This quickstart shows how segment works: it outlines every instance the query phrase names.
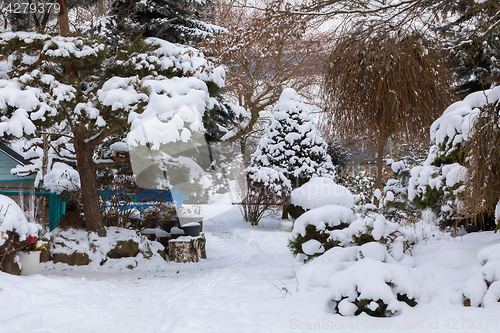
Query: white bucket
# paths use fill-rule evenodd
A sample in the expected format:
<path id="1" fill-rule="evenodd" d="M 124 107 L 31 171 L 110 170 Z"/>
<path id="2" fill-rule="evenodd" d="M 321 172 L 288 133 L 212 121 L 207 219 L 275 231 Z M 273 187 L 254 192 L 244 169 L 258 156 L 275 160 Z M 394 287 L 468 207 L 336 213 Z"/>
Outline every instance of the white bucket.
<path id="1" fill-rule="evenodd" d="M 41 251 L 31 251 L 29 252 L 18 252 L 17 255 L 19 256 L 21 265 L 21 275 L 24 276 L 35 274 L 38 274 L 39 270 L 40 258 Z"/>

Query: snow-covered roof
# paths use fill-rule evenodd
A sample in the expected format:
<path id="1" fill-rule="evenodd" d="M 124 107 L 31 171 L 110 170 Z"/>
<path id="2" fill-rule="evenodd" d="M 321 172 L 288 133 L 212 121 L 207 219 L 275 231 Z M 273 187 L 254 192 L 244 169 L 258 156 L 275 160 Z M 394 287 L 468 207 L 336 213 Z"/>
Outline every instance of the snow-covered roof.
<path id="1" fill-rule="evenodd" d="M 2 144 L 0 144 L 0 152 L 6 155 L 15 161 L 23 166 L 30 164 L 32 164 L 31 162 L 24 159 L 24 157 L 7 146 Z"/>

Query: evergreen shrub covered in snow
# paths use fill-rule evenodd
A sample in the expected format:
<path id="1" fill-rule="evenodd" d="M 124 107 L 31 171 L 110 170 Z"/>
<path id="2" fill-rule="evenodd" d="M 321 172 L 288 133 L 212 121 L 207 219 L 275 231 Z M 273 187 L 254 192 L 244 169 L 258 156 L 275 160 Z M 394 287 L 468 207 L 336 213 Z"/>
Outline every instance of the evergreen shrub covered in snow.
<path id="1" fill-rule="evenodd" d="M 408 190 L 410 174 L 410 168 L 407 167 L 408 159 L 396 161 L 389 159 L 385 162 L 391 167 L 393 173 L 392 177 L 388 179 L 383 191 L 381 201 L 381 206 L 384 216 L 390 220 L 395 222 L 406 221 L 416 221 L 420 216 L 420 211 L 411 205 L 408 199 Z"/>
<path id="2" fill-rule="evenodd" d="M 487 229 L 493 228 L 495 219 L 495 213 L 496 207 L 500 199 L 500 100 L 495 103 L 488 104 L 483 107 L 477 117 L 475 117 L 472 129 L 462 154 L 466 157 L 464 163 L 467 168 L 467 175 L 464 185 L 467 189 L 463 193 L 463 205 L 466 210 L 465 214 L 471 217 L 472 223 Z"/>
<path id="3" fill-rule="evenodd" d="M 375 181 L 375 175 L 369 170 L 375 166 L 370 165 L 360 165 L 355 168 L 349 170 L 345 172 L 340 173 L 336 179 L 337 184 L 339 184 L 347 188 L 354 195 L 355 199 L 355 203 L 360 205 L 367 204 L 371 203 L 373 199 L 373 193 Z"/>
<path id="4" fill-rule="evenodd" d="M 332 305 L 336 312 L 344 316 L 349 316 L 358 315 L 364 312 L 371 316 L 380 317 L 389 317 L 394 315 L 403 308 L 403 302 L 412 307 L 417 305 L 418 290 L 408 268 L 398 264 L 388 263 L 372 258 L 360 259 L 330 277 L 329 282 Z"/>
<path id="5" fill-rule="evenodd" d="M 405 306 L 416 306 L 419 295 L 419 291 L 408 267 L 413 264 L 413 259 L 404 252 L 408 246 L 408 239 L 400 232 L 397 224 L 389 221 L 371 204 L 354 206 L 354 197 L 350 193 L 339 198 L 325 196 L 317 199 L 311 209 L 300 216 L 295 222 L 289 244 L 292 253 L 309 263 L 298 270 L 297 279 L 309 286 L 320 286 L 329 288 L 331 302 L 330 307 L 336 312 L 346 317 L 365 313 L 371 316 L 384 317 L 393 316 Z M 325 179 L 315 178 L 294 192 L 308 187 L 316 182 L 321 183 Z M 328 201 L 334 201 L 338 199 L 337 204 L 328 204 Z"/>
<path id="6" fill-rule="evenodd" d="M 374 241 L 386 244 L 390 246 L 395 239 L 394 234 L 397 230 L 397 225 L 386 220 L 384 216 L 373 212 L 362 214 L 355 213 L 352 209 L 344 206 L 336 205 L 326 205 L 321 207 L 315 208 L 303 214 L 295 221 L 294 226 L 289 244 L 289 247 L 294 255 L 300 255 L 306 261 L 318 256 L 333 247 L 346 247 L 357 246 Z M 402 238 L 397 240 L 402 242 Z"/>
<path id="7" fill-rule="evenodd" d="M 431 208 L 438 214 L 441 224 L 445 226 L 456 223 L 464 217 L 460 212 L 462 203 L 459 197 L 465 188 L 463 184 L 467 176 L 467 170 L 459 157 L 470 137 L 474 121 L 483 107 L 489 103 L 493 103 L 500 98 L 500 86 L 491 90 L 476 92 L 469 95 L 462 101 L 457 102 L 448 107 L 440 118 L 433 123 L 430 130 L 432 143 L 428 156 L 422 165 L 412 168 L 410 172 L 411 176 L 409 181 L 408 198 L 418 208 Z"/>
<path id="8" fill-rule="evenodd" d="M 346 167 L 351 157 L 351 153 L 349 149 L 343 146 L 337 141 L 332 141 L 327 144 L 327 154 L 330 156 L 332 164 L 335 166 L 336 172 L 338 174 Z"/>
<path id="9" fill-rule="evenodd" d="M 293 89 L 288 88 L 284 90 L 270 117 L 270 122 L 256 150 L 251 158 L 251 166 L 256 167 L 268 167 L 282 173 L 290 181 L 293 188 L 299 187 L 313 177 L 317 176 L 334 178 L 335 172 L 330 157 L 327 153 L 327 146 L 317 130 L 314 121 L 300 97 Z"/>
<path id="10" fill-rule="evenodd" d="M 302 267 L 297 273 L 297 278 L 302 288 L 319 287 L 324 287 L 329 289 L 330 308 L 344 316 L 352 316 L 365 313 L 371 316 L 382 317 L 388 317 L 396 314 L 406 306 L 416 306 L 420 293 L 417 283 L 411 274 L 410 268 L 413 264 L 413 259 L 401 251 L 397 251 L 393 249 L 388 250 L 386 245 L 374 241 L 348 247 L 336 247 L 332 248 Z"/>

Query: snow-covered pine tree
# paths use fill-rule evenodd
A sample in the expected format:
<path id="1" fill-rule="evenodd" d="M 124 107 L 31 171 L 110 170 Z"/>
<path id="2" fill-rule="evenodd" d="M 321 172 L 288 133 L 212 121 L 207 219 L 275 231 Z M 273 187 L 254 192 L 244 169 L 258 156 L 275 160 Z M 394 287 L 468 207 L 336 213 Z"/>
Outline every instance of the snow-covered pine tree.
<path id="1" fill-rule="evenodd" d="M 114 42 L 126 39 L 132 39 L 141 35 L 144 37 L 157 37 L 174 43 L 187 44 L 193 41 L 198 41 L 212 34 L 217 27 L 205 23 L 200 20 L 203 10 L 209 5 L 209 1 L 185 0 L 115 0 L 107 17 L 104 18 L 96 27 L 100 34 L 104 31 L 111 31 L 111 34 L 107 33 L 108 38 L 114 36 Z"/>
<path id="2" fill-rule="evenodd" d="M 91 33 L 98 36 L 104 36 L 109 44 L 118 45 L 126 45 L 138 37 L 156 37 L 174 43 L 189 45 L 196 41 L 213 36 L 216 31 L 222 31 L 223 29 L 214 25 L 205 23 L 199 20 L 204 10 L 210 5 L 210 1 L 184 0 L 114 0 L 110 10 L 107 15 L 98 21 Z M 241 127 L 248 117 L 244 109 L 227 102 L 221 95 L 224 82 L 206 83 L 210 94 L 216 97 L 217 103 L 203 115 L 203 123 L 205 130 L 205 137 L 208 142 L 214 142 L 228 139 L 237 134 L 235 129 Z"/>
<path id="3" fill-rule="evenodd" d="M 96 173 L 97 169 L 116 165 L 116 160 L 95 160 L 95 149 L 109 137 L 128 133 L 128 146 L 147 145 L 154 151 L 160 151 L 162 145 L 186 142 L 191 136 L 205 136 L 203 121 L 205 113 L 219 105 L 215 92 L 223 86 L 223 69 L 214 67 L 196 49 L 155 38 L 140 40 L 118 50 L 109 47 L 100 41 L 92 38 L 51 36 L 32 33 L 21 32 L 0 34 L 0 53 L 10 55 L 0 61 L 0 115 L 0 136 L 7 139 L 26 138 L 39 138 L 49 130 L 53 145 L 61 136 L 68 139 L 53 150 L 58 160 L 66 161 L 73 160 L 80 178 L 83 207 L 87 229 L 105 235 L 100 209 Z M 141 126 L 147 126 L 147 137 L 141 135 Z"/>
<path id="4" fill-rule="evenodd" d="M 287 88 L 282 93 L 270 117 L 270 123 L 259 143 L 257 150 L 252 154 L 251 161 L 252 167 L 269 167 L 283 173 L 291 182 L 293 188 L 301 186 L 314 176 L 329 177 L 334 177 L 335 171 L 330 157 L 327 153 L 327 146 L 317 130 L 314 121 L 300 97 L 293 89 Z"/>

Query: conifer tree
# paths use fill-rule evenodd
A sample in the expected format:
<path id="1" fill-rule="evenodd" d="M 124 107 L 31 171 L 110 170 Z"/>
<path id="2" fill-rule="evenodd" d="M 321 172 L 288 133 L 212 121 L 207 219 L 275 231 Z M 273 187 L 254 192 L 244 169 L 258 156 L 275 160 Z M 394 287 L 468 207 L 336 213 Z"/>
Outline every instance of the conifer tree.
<path id="1" fill-rule="evenodd" d="M 223 83 L 223 72 L 210 64 L 195 49 L 154 38 L 139 40 L 117 52 L 98 40 L 82 37 L 67 37 L 42 35 L 34 33 L 0 34 L 0 53 L 13 55 L 0 62 L 0 75 L 3 79 L 0 88 L 0 136 L 10 139 L 21 138 L 39 138 L 49 130 L 53 145 L 60 143 L 54 150 L 57 157 L 51 160 L 73 163 L 79 173 L 85 222 L 88 230 L 104 235 L 105 231 L 100 210 L 96 169 L 113 166 L 124 161 L 104 160 L 95 160 L 95 149 L 108 137 L 128 133 L 128 145 L 149 145 L 154 150 L 159 150 L 163 144 L 173 144 L 186 141 L 190 136 L 204 136 L 203 118 L 206 111 L 215 108 L 219 103 L 215 95 L 211 95 L 211 85 L 218 90 Z M 147 138 L 136 136 L 143 131 L 130 132 L 148 123 Z"/>
<path id="2" fill-rule="evenodd" d="M 211 25 L 206 24 L 200 20 L 203 11 L 209 2 L 191 0 L 115 0 L 107 17 L 98 24 L 97 29 L 101 35 L 103 31 L 111 31 L 111 34 L 107 33 L 107 37 L 114 37 L 115 42 L 119 39 L 133 39 L 139 36 L 148 37 L 157 37 L 175 43 L 188 44 L 194 41 L 198 41 L 206 37 L 211 35 L 216 27 Z"/>
<path id="3" fill-rule="evenodd" d="M 257 149 L 251 157 L 251 163 L 253 167 L 269 167 L 284 174 L 291 182 L 293 187 L 299 187 L 315 176 L 333 177 L 335 173 L 330 157 L 327 153 L 327 146 L 316 129 L 314 121 L 300 97 L 293 89 L 288 88 L 284 90 L 271 115 L 269 125 L 260 141 Z"/>
<path id="4" fill-rule="evenodd" d="M 109 44 L 123 46 L 140 37 L 156 37 L 174 43 L 189 45 L 205 38 L 213 36 L 214 32 L 222 29 L 214 25 L 204 23 L 200 20 L 202 13 L 209 5 L 210 1 L 182 0 L 115 0 L 107 16 L 102 18 L 96 25 L 92 34 L 105 37 Z M 205 137 L 208 143 L 228 139 L 236 134 L 235 128 L 240 128 L 247 117 L 246 113 L 242 108 L 227 102 L 221 95 L 224 82 L 208 83 L 208 88 L 211 95 L 216 96 L 217 102 L 214 106 L 204 114 L 203 121 L 205 129 Z"/>

